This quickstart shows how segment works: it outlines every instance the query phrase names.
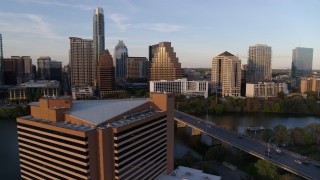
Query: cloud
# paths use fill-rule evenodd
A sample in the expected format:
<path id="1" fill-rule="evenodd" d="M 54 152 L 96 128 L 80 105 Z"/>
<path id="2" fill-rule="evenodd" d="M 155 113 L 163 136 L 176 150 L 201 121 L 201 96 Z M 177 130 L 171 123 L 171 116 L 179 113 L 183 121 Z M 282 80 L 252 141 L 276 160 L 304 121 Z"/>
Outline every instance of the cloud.
<path id="1" fill-rule="evenodd" d="M 122 31 L 126 31 L 128 27 L 132 26 L 131 25 L 130 23 L 126 23 L 124 22 L 128 19 L 127 17 L 117 13 L 113 13 L 115 14 L 111 14 L 109 17 L 109 18 L 116 26 L 116 27 Z"/>
<path id="2" fill-rule="evenodd" d="M 18 36 L 33 36 L 45 38 L 56 39 L 60 39 L 64 37 L 59 36 L 55 33 L 53 31 L 50 24 L 42 17 L 38 15 L 33 14 L 17 13 L 13 13 L 1 12 L 0 10 L 0 17 L 3 17 L 0 21 L 0 28 L 3 33 L 14 33 Z"/>
<path id="3" fill-rule="evenodd" d="M 47 5 L 59 6 L 63 7 L 76 8 L 87 11 L 91 11 L 95 9 L 95 7 L 90 5 L 80 4 L 77 3 L 73 4 L 68 4 L 63 1 L 63 2 L 56 1 L 52 0 L 19 0 L 19 2 L 24 3 L 34 3 L 38 4 Z"/>
<path id="4" fill-rule="evenodd" d="M 147 24 L 141 24 L 140 26 L 143 28 L 156 31 L 161 32 L 176 32 L 182 30 L 184 27 L 180 25 L 171 24 L 163 23 L 151 23 Z"/>

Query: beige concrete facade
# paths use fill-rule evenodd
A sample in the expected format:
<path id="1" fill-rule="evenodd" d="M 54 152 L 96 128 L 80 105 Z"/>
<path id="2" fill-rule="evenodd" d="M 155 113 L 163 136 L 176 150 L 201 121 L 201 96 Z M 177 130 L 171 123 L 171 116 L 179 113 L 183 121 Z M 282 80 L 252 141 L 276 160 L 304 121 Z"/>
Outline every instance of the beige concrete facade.
<path id="1" fill-rule="evenodd" d="M 318 77 L 314 77 L 310 78 L 302 78 L 301 81 L 301 93 L 304 93 L 309 91 L 318 92 L 320 91 L 320 78 Z"/>
<path id="2" fill-rule="evenodd" d="M 173 107 L 173 94 L 150 93 L 150 99 L 140 100 L 140 105 L 130 106 L 130 104 L 136 104 L 135 100 L 114 100 L 104 101 L 112 106 L 122 102 L 125 104 L 129 104 L 129 108 L 119 113 L 114 113 L 107 109 L 104 111 L 109 111 L 112 116 L 103 121 L 96 121 L 94 116 L 99 116 L 99 111 L 91 115 L 93 119 L 80 119 L 81 112 L 87 113 L 93 113 L 94 111 L 86 109 L 81 103 L 87 103 L 91 106 L 90 102 L 78 102 L 75 105 L 70 97 L 47 98 L 43 98 L 38 102 L 30 104 L 31 115 L 23 117 L 17 118 L 21 175 L 22 179 L 103 179 L 107 180 L 118 179 L 153 179 L 163 173 L 167 174 L 174 170 L 173 157 L 174 147 L 173 132 L 174 134 Z M 104 102 L 98 101 L 92 101 L 92 106 L 96 106 Z M 78 107 L 81 107 L 81 111 L 77 116 Z"/>

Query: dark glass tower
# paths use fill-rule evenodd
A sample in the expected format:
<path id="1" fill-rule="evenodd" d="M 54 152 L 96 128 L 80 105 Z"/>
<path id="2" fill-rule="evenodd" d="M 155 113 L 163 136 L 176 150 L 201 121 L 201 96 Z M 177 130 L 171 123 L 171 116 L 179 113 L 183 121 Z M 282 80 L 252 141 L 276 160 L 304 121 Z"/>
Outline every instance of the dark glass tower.
<path id="1" fill-rule="evenodd" d="M 0 85 L 3 85 L 3 79 L 4 81 L 3 77 L 4 73 L 3 75 L 3 53 L 2 38 L 2 34 L 0 34 Z"/>
<path id="2" fill-rule="evenodd" d="M 104 24 L 104 13 L 102 8 L 100 7 L 99 7 L 94 10 L 93 21 L 93 36 L 94 60 L 94 67 L 96 68 L 98 63 L 100 54 L 105 50 L 105 43 Z M 95 81 L 97 77 L 97 74 L 95 74 Z"/>

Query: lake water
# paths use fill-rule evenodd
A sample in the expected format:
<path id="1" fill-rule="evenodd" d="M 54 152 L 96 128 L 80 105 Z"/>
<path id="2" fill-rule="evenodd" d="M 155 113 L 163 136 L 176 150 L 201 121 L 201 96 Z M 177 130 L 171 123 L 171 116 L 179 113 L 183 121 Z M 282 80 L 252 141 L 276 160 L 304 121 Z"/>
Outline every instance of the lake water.
<path id="1" fill-rule="evenodd" d="M 202 116 L 201 118 L 212 121 L 218 125 L 237 132 L 243 133 L 247 133 L 246 128 L 249 126 L 262 126 L 265 128 L 272 128 L 279 124 L 283 124 L 289 128 L 300 127 L 304 127 L 312 123 L 320 123 L 320 117 L 306 116 L 293 116 L 274 114 L 223 114 L 221 115 L 216 115 Z M 17 133 L 16 124 L 15 120 L 0 120 L 0 141 L 1 145 L 0 150 L 0 179 L 11 180 L 20 179 L 19 157 L 18 152 Z M 175 134 L 175 157 L 178 158 L 184 155 L 187 151 L 191 151 L 195 156 L 201 158 L 202 156 L 196 149 L 204 145 L 200 143 L 200 136 L 190 136 L 185 133 L 183 128 L 181 129 L 176 129 Z"/>

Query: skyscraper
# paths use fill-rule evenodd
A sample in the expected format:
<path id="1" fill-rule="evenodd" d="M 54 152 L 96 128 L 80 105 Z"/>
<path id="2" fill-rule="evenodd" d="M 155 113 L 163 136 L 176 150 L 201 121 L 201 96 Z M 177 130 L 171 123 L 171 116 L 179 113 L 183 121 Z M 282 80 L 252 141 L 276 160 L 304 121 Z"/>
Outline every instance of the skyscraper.
<path id="1" fill-rule="evenodd" d="M 313 55 L 313 48 L 296 47 L 292 52 L 292 63 L 291 76 L 292 78 L 305 76 L 310 75 L 311 75 L 312 71 Z"/>
<path id="2" fill-rule="evenodd" d="M 71 86 L 73 87 L 90 86 L 95 86 L 96 65 L 93 60 L 93 40 L 86 39 L 82 39 L 77 37 L 70 37 L 70 56 L 69 63 L 71 70 Z"/>
<path id="3" fill-rule="evenodd" d="M 126 61 L 126 81 L 129 82 L 147 82 L 149 65 L 148 59 L 145 57 L 128 57 Z"/>
<path id="4" fill-rule="evenodd" d="M 108 91 L 110 91 L 114 90 L 114 82 L 115 80 L 114 75 L 114 71 L 113 60 L 111 55 L 108 50 L 106 50 L 101 54 L 100 55 L 99 62 L 97 67 L 98 81 L 98 89 L 100 97 L 102 97 L 108 93 Z"/>
<path id="5" fill-rule="evenodd" d="M 219 93 L 221 93 L 223 97 L 228 96 L 240 96 L 241 82 L 241 60 L 237 57 L 230 53 L 226 51 L 225 52 L 212 59 L 212 71 L 211 75 L 212 83 L 212 91 Z"/>
<path id="6" fill-rule="evenodd" d="M 116 75 L 116 80 L 117 84 L 121 85 L 125 82 L 126 74 L 126 60 L 128 56 L 128 50 L 126 46 L 122 40 L 119 40 L 118 44 L 115 46 L 114 53 L 114 60 Z"/>
<path id="7" fill-rule="evenodd" d="M 179 59 L 176 57 L 176 53 L 174 51 L 173 47 L 171 47 L 171 42 L 159 42 L 161 43 L 155 45 L 149 46 L 149 50 L 150 72 L 150 81 L 165 80 L 171 80 L 180 79 L 184 77 L 184 71 L 181 67 L 181 63 L 179 63 Z"/>
<path id="8" fill-rule="evenodd" d="M 247 80 L 247 83 L 251 83 L 266 82 L 271 81 L 272 70 L 271 67 L 271 58 L 272 54 L 271 47 L 266 45 L 257 44 L 257 45 L 249 47 L 248 58 Z"/>
<path id="9" fill-rule="evenodd" d="M 2 34 L 0 34 L 0 85 L 3 85 L 4 84 L 4 80 L 3 67 L 3 51 L 2 38 Z"/>
<path id="10" fill-rule="evenodd" d="M 44 57 L 40 57 L 37 59 L 38 69 L 38 78 L 44 80 L 54 80 L 61 81 L 62 77 L 62 62 L 58 61 L 52 61 L 50 57 L 42 56 Z"/>
<path id="11" fill-rule="evenodd" d="M 100 7 L 99 7 L 94 10 L 93 21 L 93 39 L 94 57 L 94 67 L 97 68 L 97 66 L 99 59 L 100 54 L 105 50 L 105 41 L 104 22 L 104 13 L 102 8 Z M 95 75 L 95 81 L 97 77 L 97 74 L 93 74 Z"/>

